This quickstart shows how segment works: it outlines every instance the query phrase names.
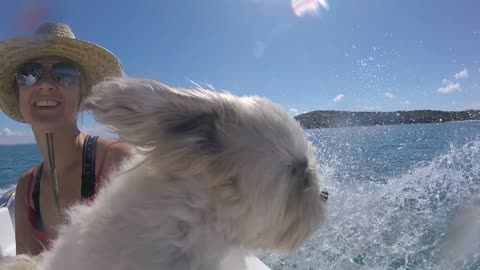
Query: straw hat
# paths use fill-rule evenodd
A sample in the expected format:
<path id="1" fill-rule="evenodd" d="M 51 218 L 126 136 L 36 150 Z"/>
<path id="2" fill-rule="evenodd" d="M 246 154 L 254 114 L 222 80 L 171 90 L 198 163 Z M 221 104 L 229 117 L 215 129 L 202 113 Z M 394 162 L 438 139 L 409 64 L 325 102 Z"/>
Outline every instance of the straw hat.
<path id="1" fill-rule="evenodd" d="M 16 90 L 18 87 L 15 81 L 15 73 L 17 68 L 24 63 L 35 58 L 50 56 L 55 56 L 65 58 L 77 64 L 81 69 L 84 84 L 82 96 L 87 96 L 90 92 L 92 86 L 108 77 L 123 76 L 123 68 L 119 60 L 111 53 L 107 50 L 95 44 L 77 39 L 69 26 L 59 23 L 44 23 L 33 34 L 26 36 L 19 37 L 0 42 L 0 108 L 4 111 L 6 115 L 15 120 L 21 122 L 25 122 L 20 112 Z"/>

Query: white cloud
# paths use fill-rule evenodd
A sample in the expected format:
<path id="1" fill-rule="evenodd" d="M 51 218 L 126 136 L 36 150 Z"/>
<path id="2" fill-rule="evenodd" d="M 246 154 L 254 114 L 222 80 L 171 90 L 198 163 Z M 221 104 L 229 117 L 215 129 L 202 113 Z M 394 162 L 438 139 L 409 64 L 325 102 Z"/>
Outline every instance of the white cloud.
<path id="1" fill-rule="evenodd" d="M 295 116 L 299 114 L 299 110 L 295 108 L 289 108 L 288 111 L 290 115 Z"/>
<path id="2" fill-rule="evenodd" d="M 263 57 L 265 52 L 266 44 L 262 41 L 258 41 L 257 40 L 256 45 L 253 50 L 253 55 L 258 58 Z"/>
<path id="3" fill-rule="evenodd" d="M 0 145 L 5 144 L 28 144 L 35 143 L 35 139 L 31 130 L 29 131 L 16 131 L 12 130 L 9 128 L 4 128 L 0 130 Z"/>
<path id="4" fill-rule="evenodd" d="M 383 107 L 379 106 L 365 106 L 364 109 L 367 110 L 373 110 L 371 111 L 375 110 L 379 110 Z"/>
<path id="5" fill-rule="evenodd" d="M 7 144 L 31 144 L 36 142 L 33 132 L 31 130 L 25 131 L 16 131 L 9 128 L 4 128 L 0 130 L 0 145 Z M 84 128 L 82 124 L 80 127 L 80 131 L 88 133 L 86 134 L 97 135 L 113 139 L 118 139 L 118 136 L 116 134 L 112 133 L 110 129 L 102 125 L 97 124 L 93 126 L 87 126 Z"/>
<path id="6" fill-rule="evenodd" d="M 16 133 L 12 131 L 8 128 L 4 128 L 4 129 L 0 131 L 0 136 L 8 136 L 6 137 L 15 136 L 16 134 Z"/>
<path id="7" fill-rule="evenodd" d="M 480 102 L 473 102 L 469 104 L 467 104 L 462 108 L 460 109 L 464 110 L 467 110 L 472 109 L 479 110 L 480 108 Z"/>
<path id="8" fill-rule="evenodd" d="M 447 94 L 461 91 L 461 87 L 459 83 L 454 83 L 448 80 L 444 79 L 442 82 L 445 86 L 437 89 L 438 92 L 443 94 Z"/>
<path id="9" fill-rule="evenodd" d="M 384 93 L 384 96 L 389 99 L 393 99 L 396 97 L 389 91 L 388 91 Z"/>
<path id="10" fill-rule="evenodd" d="M 455 79 L 463 79 L 468 78 L 469 74 L 468 70 L 466 68 L 461 71 L 455 74 L 454 75 Z"/>
<path id="11" fill-rule="evenodd" d="M 336 96 L 333 100 L 335 102 L 340 102 L 345 96 L 342 94 L 340 94 Z"/>
<path id="12" fill-rule="evenodd" d="M 401 103 L 404 105 L 411 105 L 411 102 L 409 100 L 407 100 Z"/>

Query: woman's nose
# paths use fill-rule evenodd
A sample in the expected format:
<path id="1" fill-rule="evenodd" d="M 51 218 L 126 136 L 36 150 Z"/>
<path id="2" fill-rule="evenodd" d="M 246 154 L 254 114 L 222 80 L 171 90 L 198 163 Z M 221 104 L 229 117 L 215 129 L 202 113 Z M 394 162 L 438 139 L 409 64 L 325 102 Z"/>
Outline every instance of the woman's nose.
<path id="1" fill-rule="evenodd" d="M 37 84 L 37 89 L 45 91 L 51 91 L 57 88 L 57 83 L 56 81 L 50 73 L 51 72 L 45 71 L 45 73 Z"/>

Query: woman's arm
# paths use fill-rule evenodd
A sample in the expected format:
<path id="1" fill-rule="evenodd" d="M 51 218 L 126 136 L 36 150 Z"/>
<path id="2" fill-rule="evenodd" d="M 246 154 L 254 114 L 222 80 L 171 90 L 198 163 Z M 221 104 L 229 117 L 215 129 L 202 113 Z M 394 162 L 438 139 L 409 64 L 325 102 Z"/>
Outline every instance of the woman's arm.
<path id="1" fill-rule="evenodd" d="M 15 228 L 16 250 L 16 255 L 23 254 L 36 255 L 41 252 L 41 246 L 35 238 L 31 229 L 29 218 L 28 200 L 29 196 L 28 191 L 29 180 L 30 174 L 26 173 L 20 177 L 18 183 L 17 183 L 15 199 L 16 200 L 15 207 Z"/>

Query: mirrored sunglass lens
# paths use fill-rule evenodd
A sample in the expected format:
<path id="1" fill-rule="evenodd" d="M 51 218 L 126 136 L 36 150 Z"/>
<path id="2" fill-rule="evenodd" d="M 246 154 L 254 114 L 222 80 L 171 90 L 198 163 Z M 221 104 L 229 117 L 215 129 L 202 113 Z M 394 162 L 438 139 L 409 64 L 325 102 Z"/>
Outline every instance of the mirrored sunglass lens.
<path id="1" fill-rule="evenodd" d="M 56 63 L 56 64 L 52 66 L 52 72 L 58 82 L 64 86 L 69 86 L 71 85 L 78 80 L 80 73 L 78 69 L 77 69 L 75 65 L 68 63 Z"/>
<path id="2" fill-rule="evenodd" d="M 44 71 L 42 65 L 38 63 L 28 63 L 24 65 L 17 71 L 16 76 L 16 81 L 19 86 L 24 87 L 30 87 L 34 85 L 37 81 L 39 81 L 42 76 Z"/>

